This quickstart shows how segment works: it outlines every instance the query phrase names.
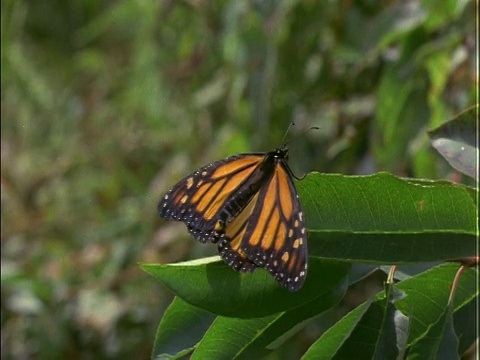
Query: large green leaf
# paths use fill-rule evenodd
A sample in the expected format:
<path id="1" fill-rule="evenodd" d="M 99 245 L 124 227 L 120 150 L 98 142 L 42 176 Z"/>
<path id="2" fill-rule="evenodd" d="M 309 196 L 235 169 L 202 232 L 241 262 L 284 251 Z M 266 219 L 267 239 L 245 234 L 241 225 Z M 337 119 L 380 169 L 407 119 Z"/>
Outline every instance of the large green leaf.
<path id="1" fill-rule="evenodd" d="M 471 256 L 475 254 L 476 215 L 475 194 L 474 190 L 461 185 L 440 181 L 426 181 L 402 179 L 386 173 L 380 173 L 370 176 L 349 176 L 330 174 L 311 173 L 303 180 L 296 183 L 307 221 L 309 254 L 318 256 L 357 261 L 381 263 L 430 262 Z"/>
<path id="2" fill-rule="evenodd" d="M 250 319 L 228 318 L 219 316 L 212 326 L 205 335 L 192 357 L 200 359 L 224 358 L 247 359 L 257 358 L 266 355 L 303 327 L 304 323 L 312 317 L 325 311 L 340 301 L 346 291 L 348 279 L 345 277 L 341 284 L 335 289 L 320 296 L 300 306 L 281 313 L 261 318 Z"/>
<path id="3" fill-rule="evenodd" d="M 288 310 L 309 302 L 330 292 L 335 292 L 347 276 L 350 267 L 348 263 L 329 260 L 322 260 L 314 257 L 310 258 L 308 274 L 305 284 L 300 291 L 293 293 L 282 287 L 263 269 L 258 270 L 251 274 L 242 274 L 234 271 L 217 257 L 174 264 L 161 265 L 153 264 L 144 264 L 140 266 L 186 302 L 216 314 L 241 318 L 260 317 Z"/>

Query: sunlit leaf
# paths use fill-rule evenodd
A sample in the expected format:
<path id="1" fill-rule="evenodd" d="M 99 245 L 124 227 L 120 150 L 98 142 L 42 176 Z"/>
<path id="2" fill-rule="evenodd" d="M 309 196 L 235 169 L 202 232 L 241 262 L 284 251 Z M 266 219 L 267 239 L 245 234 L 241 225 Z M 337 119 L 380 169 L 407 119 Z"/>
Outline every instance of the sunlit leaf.
<path id="1" fill-rule="evenodd" d="M 476 179 L 478 151 L 478 145 L 476 136 L 478 129 L 478 114 L 479 106 L 471 108 L 460 114 L 452 120 L 448 121 L 437 128 L 429 132 L 432 144 L 437 150 L 449 163 L 454 168 L 472 178 Z"/>

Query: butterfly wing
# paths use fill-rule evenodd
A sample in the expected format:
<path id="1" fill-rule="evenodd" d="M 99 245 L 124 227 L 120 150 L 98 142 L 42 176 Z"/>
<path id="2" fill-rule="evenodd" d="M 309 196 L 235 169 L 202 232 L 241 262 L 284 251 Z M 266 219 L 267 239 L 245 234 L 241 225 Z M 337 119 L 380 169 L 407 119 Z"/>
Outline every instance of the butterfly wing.
<path id="1" fill-rule="evenodd" d="M 241 248 L 242 240 L 245 235 L 246 229 L 258 200 L 259 193 L 257 193 L 239 214 L 229 223 L 225 227 L 221 236 L 221 240 L 218 244 L 218 251 L 223 260 L 230 266 L 237 271 L 242 272 L 250 272 L 256 269 L 258 266 L 248 258 L 245 252 Z"/>
<path id="2" fill-rule="evenodd" d="M 218 219 L 224 207 L 225 202 L 232 199 L 232 194 L 236 194 L 252 175 L 265 158 L 265 154 L 259 153 L 252 153 L 233 156 L 225 159 L 213 162 L 203 167 L 179 181 L 163 198 L 158 205 L 158 211 L 160 215 L 168 220 L 183 221 L 187 226 L 191 234 L 198 240 L 202 242 L 213 242 L 217 241 L 215 228 L 219 226 Z M 250 199 L 246 198 L 240 207 L 231 207 L 229 217 L 234 217 Z M 252 196 L 253 192 L 246 197 Z M 245 194 L 245 191 L 239 193 Z"/>
<path id="3" fill-rule="evenodd" d="M 218 245 L 221 256 L 232 267 L 240 271 L 250 271 L 257 267 L 265 267 L 281 285 L 292 291 L 300 289 L 304 282 L 307 270 L 307 241 L 305 225 L 300 203 L 288 166 L 284 161 L 280 160 L 276 165 L 273 173 L 247 205 L 232 221 L 225 226 L 224 238 Z"/>
<path id="4" fill-rule="evenodd" d="M 287 148 L 281 148 L 266 154 L 262 153 L 241 154 L 208 164 L 178 182 L 164 197 L 158 205 L 158 210 L 161 216 L 169 220 L 183 221 L 196 239 L 203 242 L 218 242 L 218 250 L 224 261 L 234 269 L 241 272 L 249 272 L 263 266 L 285 287 L 292 291 L 300 289 L 306 277 L 307 265 L 307 250 L 305 225 L 300 204 L 289 168 L 286 162 Z"/>

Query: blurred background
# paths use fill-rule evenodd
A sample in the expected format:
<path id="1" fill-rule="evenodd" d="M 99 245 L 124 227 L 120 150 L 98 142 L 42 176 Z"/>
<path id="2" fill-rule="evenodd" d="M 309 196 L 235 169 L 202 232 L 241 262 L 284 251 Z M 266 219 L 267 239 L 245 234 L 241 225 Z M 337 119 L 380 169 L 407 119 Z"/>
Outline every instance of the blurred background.
<path id="1" fill-rule="evenodd" d="M 268 151 L 280 145 L 290 122 L 296 122 L 288 134 L 291 167 L 298 176 L 310 171 L 363 174 L 384 170 L 403 176 L 462 180 L 430 146 L 425 132 L 475 103 L 475 1 L 460 0 L 360 0 L 168 1 L 125 0 L 111 1 L 47 1 L 3 0 L 1 4 L 1 85 L 1 355 L 2 359 L 149 359 L 157 324 L 173 296 L 139 269 L 137 262 L 168 263 L 214 254 L 216 247 L 197 244 L 182 225 L 161 221 L 156 212 L 157 202 L 174 183 L 203 164 L 229 155 L 251 151 Z M 322 332 L 312 324 L 290 343 L 302 350 Z M 278 351 L 271 358 L 282 358 Z M 305 132 L 312 126 L 321 129 Z"/>

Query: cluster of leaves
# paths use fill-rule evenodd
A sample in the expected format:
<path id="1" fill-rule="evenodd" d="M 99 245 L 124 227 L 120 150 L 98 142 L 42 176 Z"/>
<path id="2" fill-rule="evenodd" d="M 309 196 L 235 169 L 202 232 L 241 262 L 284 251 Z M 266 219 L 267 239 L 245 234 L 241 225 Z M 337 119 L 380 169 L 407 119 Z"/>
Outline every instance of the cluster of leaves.
<path id="1" fill-rule="evenodd" d="M 166 311 L 158 329 L 153 357 L 171 356 L 177 357 L 194 350 L 191 358 L 250 358 L 267 354 L 304 326 L 306 321 L 336 306 L 345 295 L 347 288 L 377 266 L 358 269 L 357 263 L 387 264 L 430 263 L 475 256 L 477 249 L 477 190 L 447 182 L 419 180 L 404 180 L 385 173 L 368 176 L 350 176 L 312 173 L 297 184 L 307 220 L 310 261 L 308 276 L 303 288 L 293 295 L 282 288 L 263 270 L 247 276 L 235 273 L 217 257 L 170 265 L 142 265 L 144 269 L 175 293 L 177 297 Z M 478 300 L 477 269 L 463 269 L 459 282 L 453 280 L 462 264 L 446 263 L 419 270 L 410 275 L 400 272 L 402 280 L 398 284 L 386 283 L 384 291 L 351 311 L 327 330 L 304 354 L 303 359 L 359 358 L 438 358 L 453 359 L 464 353 L 476 339 L 476 307 Z M 463 170 L 470 169 L 475 161 L 476 145 L 468 140 L 475 127 L 475 113 L 479 109 L 473 109 L 462 117 L 435 131 L 435 137 L 451 141 L 447 154 L 451 157 L 463 153 L 456 165 Z M 470 130 L 464 132 L 458 129 L 468 118 Z M 462 151 L 470 145 L 472 151 Z"/>
<path id="2" fill-rule="evenodd" d="M 452 169 L 433 150 L 425 132 L 473 104 L 474 2 L 470 0 L 408 1 L 224 1 L 48 1 L 6 0 L 1 2 L 2 110 L 2 213 L 2 358 L 61 358 L 75 356 L 113 358 L 149 358 L 156 326 L 172 296 L 165 288 L 156 287 L 138 267 L 137 260 L 149 263 L 168 263 L 215 253 L 214 247 L 197 246 L 182 227 L 160 223 L 155 212 L 157 201 L 176 179 L 203 164 L 234 153 L 268 150 L 279 145 L 289 122 L 295 121 L 290 163 L 297 174 L 314 169 L 328 173 L 371 173 L 381 170 L 417 178 L 440 179 L 452 176 Z M 387 262 L 445 260 L 455 238 L 455 257 L 469 253 L 471 233 L 457 230 L 466 224 L 461 219 L 473 209 L 461 209 L 458 200 L 471 204 L 471 190 L 442 183 L 404 182 L 385 174 L 372 177 L 363 198 L 373 197 L 377 205 L 368 204 L 374 223 L 361 223 L 364 210 L 333 188 L 356 194 L 354 179 L 312 173 L 297 186 L 309 216 L 309 244 L 313 267 L 333 277 L 330 283 L 309 285 L 319 288 L 311 309 L 305 296 L 299 318 L 310 318 L 343 298 L 339 313 L 352 306 L 339 292 L 366 283 L 344 279 L 348 266 L 339 260 Z M 183 349 L 196 343 L 189 334 L 203 337 L 222 294 L 209 295 L 212 304 L 207 309 L 193 298 L 186 302 L 176 298 L 166 311 L 163 323 L 176 307 L 192 315 L 176 340 L 187 338 Z M 338 320 L 332 311 L 278 349 L 296 358 L 319 336 L 302 337 Z M 255 331 L 261 331 L 257 319 L 278 315 L 281 308 L 250 314 L 234 306 L 230 313 L 219 313 L 216 322 L 248 317 Z M 219 285 L 240 280 L 221 264 L 200 264 Z M 292 332 L 279 336 L 296 315 L 292 312 L 261 341 L 271 350 Z M 456 213 L 446 224 L 432 223 L 430 216 L 446 220 L 442 210 L 454 204 Z M 250 278 L 252 290 L 271 281 L 260 272 Z M 394 230 L 387 239 L 398 245 L 379 253 L 386 229 Z M 158 336 L 155 349 L 172 355 L 176 352 L 162 347 Z M 396 189 L 376 194 L 372 184 Z M 439 193 L 442 186 L 453 200 L 452 204 Z M 303 134 L 305 128 L 320 125 L 320 130 Z M 400 210 L 382 213 L 388 203 Z M 404 217 L 415 207 L 419 218 Z M 224 344 L 233 336 L 221 331 Z M 356 248 L 358 237 L 367 247 Z M 416 233 L 421 224 L 432 226 Z M 255 346 L 261 355 L 266 347 Z M 401 198 L 405 190 L 412 198 Z M 472 184 L 466 177 L 457 180 Z M 204 285 L 207 292 L 214 283 Z M 436 252 L 425 251 L 430 245 Z"/>

